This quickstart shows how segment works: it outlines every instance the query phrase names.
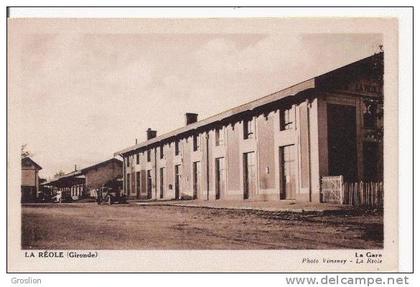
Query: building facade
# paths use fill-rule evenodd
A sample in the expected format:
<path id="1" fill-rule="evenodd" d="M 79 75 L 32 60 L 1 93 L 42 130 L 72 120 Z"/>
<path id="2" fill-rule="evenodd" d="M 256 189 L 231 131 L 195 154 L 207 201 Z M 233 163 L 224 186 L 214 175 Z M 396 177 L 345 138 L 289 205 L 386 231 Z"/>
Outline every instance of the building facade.
<path id="1" fill-rule="evenodd" d="M 300 83 L 262 98 L 197 122 L 198 114 L 186 113 L 186 126 L 172 132 L 156 137 L 156 131 L 147 130 L 147 141 L 117 152 L 123 159 L 124 192 L 129 198 L 150 199 L 259 200 L 294 200 L 306 202 L 321 202 L 320 177 L 341 174 L 347 182 L 366 180 L 382 180 L 383 170 L 383 53 L 380 53 Z"/>
<path id="2" fill-rule="evenodd" d="M 37 200 L 39 192 L 39 171 L 43 168 L 39 165 L 29 157 L 25 157 L 21 159 L 21 202 L 33 202 Z"/>

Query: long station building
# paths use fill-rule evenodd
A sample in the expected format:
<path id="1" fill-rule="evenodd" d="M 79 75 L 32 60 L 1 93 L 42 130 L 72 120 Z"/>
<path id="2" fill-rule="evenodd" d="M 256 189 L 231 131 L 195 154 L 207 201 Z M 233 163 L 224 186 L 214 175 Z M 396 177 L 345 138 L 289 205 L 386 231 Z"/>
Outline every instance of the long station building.
<path id="1" fill-rule="evenodd" d="M 293 200 L 307 202 L 321 202 L 320 179 L 324 176 L 342 175 L 346 182 L 381 180 L 383 175 L 383 52 L 381 52 L 256 100 L 199 121 L 196 113 L 186 113 L 185 126 L 171 132 L 158 136 L 155 130 L 147 129 L 147 140 L 114 153 L 123 157 L 123 172 L 124 192 L 129 198 L 148 199 L 253 200 Z"/>

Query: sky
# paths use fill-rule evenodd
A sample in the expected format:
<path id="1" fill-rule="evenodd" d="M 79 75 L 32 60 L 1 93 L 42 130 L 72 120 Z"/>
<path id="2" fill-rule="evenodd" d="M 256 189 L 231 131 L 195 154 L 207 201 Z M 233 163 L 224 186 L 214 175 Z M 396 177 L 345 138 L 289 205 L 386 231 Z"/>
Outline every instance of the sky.
<path id="1" fill-rule="evenodd" d="M 11 85 L 8 96 L 18 103 L 19 109 L 15 110 L 19 124 L 19 139 L 33 154 L 33 159 L 42 166 L 41 176 L 50 177 L 60 170 L 67 172 L 73 170 L 75 165 L 84 167 L 111 158 L 115 152 L 134 144 L 136 137 L 139 142 L 146 140 L 146 128 L 156 129 L 159 135 L 184 125 L 184 113 L 189 112 L 199 113 L 199 120 L 253 100 L 373 54 L 383 42 L 381 34 L 363 33 L 307 33 L 291 29 L 268 31 L 232 29 L 202 32 L 192 29 L 185 29 L 178 33 L 160 31 L 156 33 L 132 30 L 133 22 L 119 23 L 117 31 L 113 29 L 113 22 L 95 32 L 95 24 L 84 31 L 77 21 L 63 23 L 55 20 L 43 25 L 33 25 L 30 20 L 12 25 L 9 48 Z M 56 23 L 60 28 L 54 29 Z"/>

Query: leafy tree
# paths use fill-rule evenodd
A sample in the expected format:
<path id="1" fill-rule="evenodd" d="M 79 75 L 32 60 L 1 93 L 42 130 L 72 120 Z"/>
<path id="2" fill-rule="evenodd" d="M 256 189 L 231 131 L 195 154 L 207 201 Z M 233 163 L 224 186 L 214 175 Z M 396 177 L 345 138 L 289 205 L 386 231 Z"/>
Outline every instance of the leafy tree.
<path id="1" fill-rule="evenodd" d="M 27 148 L 27 144 L 23 144 L 22 146 L 21 144 L 21 158 L 24 158 L 33 156 L 33 153 L 28 150 Z"/>
<path id="2" fill-rule="evenodd" d="M 56 172 L 54 176 L 54 178 L 57 178 L 62 176 L 66 174 L 65 173 L 63 170 L 59 170 L 61 171 Z"/>

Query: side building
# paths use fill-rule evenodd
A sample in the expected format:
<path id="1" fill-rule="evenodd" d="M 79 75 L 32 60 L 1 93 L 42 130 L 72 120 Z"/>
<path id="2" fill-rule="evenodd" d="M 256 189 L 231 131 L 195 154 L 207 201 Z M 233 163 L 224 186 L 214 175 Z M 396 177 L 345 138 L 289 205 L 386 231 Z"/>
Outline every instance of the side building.
<path id="1" fill-rule="evenodd" d="M 64 197 L 71 197 L 74 201 L 83 198 L 96 197 L 98 189 L 113 181 L 117 181 L 122 179 L 122 161 L 116 158 L 111 158 L 111 159 L 80 169 L 75 168 L 75 170 L 64 175 L 44 183 L 43 185 L 52 189 L 56 194 L 59 190 Z"/>
<path id="2" fill-rule="evenodd" d="M 366 180 L 381 180 L 383 175 L 383 53 L 379 53 L 295 85 L 283 90 L 200 121 L 197 114 L 187 113 L 184 127 L 160 136 L 154 130 L 148 129 L 146 141 L 114 153 L 123 157 L 124 192 L 129 198 L 148 199 L 174 199 L 233 200 L 237 199 L 264 200 L 294 200 L 306 202 L 321 202 L 320 180 L 323 176 L 342 175 L 347 182 Z"/>
<path id="3" fill-rule="evenodd" d="M 75 170 L 67 173 L 61 176 L 55 178 L 51 180 L 47 181 L 42 184 L 44 190 L 48 190 L 52 195 L 55 195 L 60 192 L 62 200 L 66 201 L 71 199 L 72 200 L 76 200 L 85 197 L 86 193 L 85 190 L 85 177 L 75 166 Z"/>
<path id="4" fill-rule="evenodd" d="M 39 191 L 39 171 L 43 168 L 29 157 L 25 157 L 21 159 L 21 203 L 28 202 L 33 202 L 38 199 Z"/>

